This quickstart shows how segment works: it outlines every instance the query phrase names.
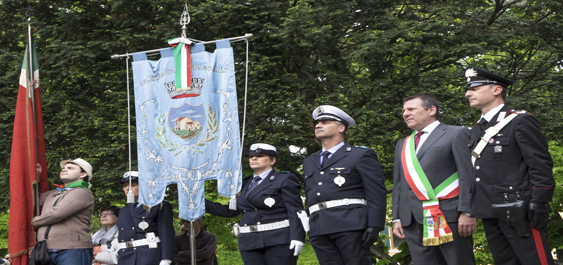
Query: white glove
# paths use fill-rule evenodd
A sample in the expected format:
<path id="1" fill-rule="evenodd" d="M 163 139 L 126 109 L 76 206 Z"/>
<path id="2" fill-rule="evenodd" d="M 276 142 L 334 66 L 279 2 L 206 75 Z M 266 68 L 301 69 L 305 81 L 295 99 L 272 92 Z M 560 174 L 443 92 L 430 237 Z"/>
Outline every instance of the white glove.
<path id="1" fill-rule="evenodd" d="M 171 260 L 165 259 L 164 260 L 160 260 L 162 261 L 158 264 L 161 265 L 169 265 L 173 262 Z"/>
<path id="2" fill-rule="evenodd" d="M 300 241 L 296 240 L 291 240 L 289 249 L 294 249 L 294 256 L 298 256 L 301 251 L 302 251 L 304 243 Z"/>
<path id="3" fill-rule="evenodd" d="M 111 255 L 109 252 L 105 252 L 104 251 L 97 253 L 95 256 L 95 260 L 101 263 L 108 264 L 115 264 L 112 260 Z"/>

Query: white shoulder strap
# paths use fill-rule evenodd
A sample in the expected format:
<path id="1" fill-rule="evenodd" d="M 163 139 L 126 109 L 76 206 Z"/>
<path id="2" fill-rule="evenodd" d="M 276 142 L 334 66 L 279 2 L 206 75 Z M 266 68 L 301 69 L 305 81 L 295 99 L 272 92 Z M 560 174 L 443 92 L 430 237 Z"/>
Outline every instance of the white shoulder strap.
<path id="1" fill-rule="evenodd" d="M 519 115 L 514 113 L 503 119 L 497 124 L 487 129 L 479 142 L 472 152 L 471 154 L 472 156 L 472 164 L 475 165 L 475 163 L 476 159 L 480 157 L 480 154 L 484 149 L 488 143 L 490 139 L 494 136 L 504 127 L 517 116 Z"/>

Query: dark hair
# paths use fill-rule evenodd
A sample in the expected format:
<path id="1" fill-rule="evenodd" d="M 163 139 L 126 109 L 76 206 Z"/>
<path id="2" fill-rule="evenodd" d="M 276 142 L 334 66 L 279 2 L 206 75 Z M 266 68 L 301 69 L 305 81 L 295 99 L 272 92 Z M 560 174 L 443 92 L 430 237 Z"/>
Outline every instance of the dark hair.
<path id="1" fill-rule="evenodd" d="M 103 211 L 108 211 L 108 210 L 113 212 L 116 217 L 118 217 L 118 216 L 120 209 L 120 208 L 116 206 L 110 205 L 111 206 L 106 206 L 101 209 L 100 213 L 105 212 Z"/>
<path id="2" fill-rule="evenodd" d="M 501 87 L 502 87 L 501 96 L 504 101 L 507 95 L 507 85 L 506 85 L 502 83 L 498 83 L 496 84 L 492 84 L 490 85 L 495 86 L 497 85 Z"/>
<path id="3" fill-rule="evenodd" d="M 436 107 L 436 114 L 434 115 L 437 120 L 440 118 L 440 110 L 438 101 L 434 98 L 426 94 L 415 94 L 405 98 L 403 101 L 403 105 L 408 101 L 418 98 L 421 99 L 421 104 L 424 109 L 427 110 L 431 107 L 434 106 Z"/>

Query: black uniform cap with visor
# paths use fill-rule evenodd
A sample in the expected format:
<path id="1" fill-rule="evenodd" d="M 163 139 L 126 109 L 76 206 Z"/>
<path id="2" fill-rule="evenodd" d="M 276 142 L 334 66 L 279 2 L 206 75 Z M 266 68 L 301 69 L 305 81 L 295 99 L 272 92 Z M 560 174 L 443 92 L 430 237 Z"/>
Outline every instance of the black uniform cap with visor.
<path id="1" fill-rule="evenodd" d="M 467 77 L 467 82 L 466 89 L 473 88 L 471 87 L 476 87 L 489 84 L 496 84 L 505 87 L 505 88 L 513 84 L 513 80 L 507 79 L 487 71 L 477 67 L 472 66 L 467 68 L 465 74 L 466 79 Z"/>

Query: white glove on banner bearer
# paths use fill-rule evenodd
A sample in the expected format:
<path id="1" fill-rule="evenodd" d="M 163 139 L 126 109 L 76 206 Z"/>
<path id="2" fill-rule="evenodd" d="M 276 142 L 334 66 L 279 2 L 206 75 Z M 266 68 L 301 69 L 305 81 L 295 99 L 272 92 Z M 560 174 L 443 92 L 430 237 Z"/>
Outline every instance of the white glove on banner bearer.
<path id="1" fill-rule="evenodd" d="M 158 264 L 161 265 L 169 265 L 173 262 L 171 260 L 166 259 L 164 260 L 160 260 L 162 261 Z"/>
<path id="2" fill-rule="evenodd" d="M 289 249 L 294 249 L 294 256 L 298 256 L 301 251 L 302 251 L 304 243 L 300 241 L 296 240 L 291 240 Z"/>

